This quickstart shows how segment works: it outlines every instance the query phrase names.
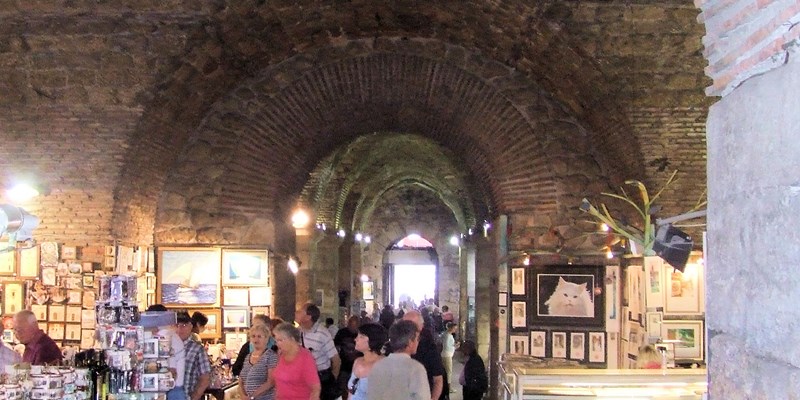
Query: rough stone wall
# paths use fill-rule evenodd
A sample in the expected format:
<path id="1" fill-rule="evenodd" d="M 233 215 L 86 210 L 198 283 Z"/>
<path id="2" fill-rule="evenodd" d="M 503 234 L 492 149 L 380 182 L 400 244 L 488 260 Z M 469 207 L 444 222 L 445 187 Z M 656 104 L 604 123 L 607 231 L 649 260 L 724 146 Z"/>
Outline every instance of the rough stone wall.
<path id="1" fill-rule="evenodd" d="M 796 135 L 800 128 L 799 101 L 795 94 L 800 85 L 800 63 L 794 57 L 786 65 L 760 77 L 751 78 L 712 107 L 709 117 L 709 244 L 707 278 L 707 316 L 710 386 L 713 399 L 792 399 L 800 392 L 800 348 L 786 339 L 800 336 L 800 288 L 800 277 L 794 267 L 800 257 L 798 224 L 800 220 L 800 187 L 796 176 L 800 166 L 800 144 Z"/>
<path id="2" fill-rule="evenodd" d="M 389 191 L 378 204 L 365 232 L 371 236 L 372 242 L 365 250 L 362 256 L 363 273 L 369 275 L 376 283 L 376 300 L 381 301 L 383 295 L 382 278 L 382 262 L 384 251 L 395 242 L 412 233 L 417 233 L 433 244 L 439 257 L 438 293 L 440 306 L 447 304 L 455 314 L 459 312 L 458 300 L 460 287 L 458 257 L 458 248 L 449 244 L 450 237 L 459 231 L 452 213 L 432 192 L 412 185 Z"/>

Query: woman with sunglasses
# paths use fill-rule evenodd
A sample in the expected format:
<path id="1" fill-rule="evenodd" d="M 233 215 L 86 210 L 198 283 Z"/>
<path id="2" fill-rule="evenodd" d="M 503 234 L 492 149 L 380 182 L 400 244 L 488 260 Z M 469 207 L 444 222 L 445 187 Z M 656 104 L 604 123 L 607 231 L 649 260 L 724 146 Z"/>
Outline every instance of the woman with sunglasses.
<path id="1" fill-rule="evenodd" d="M 375 363 L 384 358 L 381 352 L 388 339 L 388 333 L 384 327 L 375 323 L 370 323 L 359 326 L 358 330 L 358 334 L 355 340 L 355 349 L 364 355 L 358 358 L 354 361 L 352 373 L 347 385 L 351 400 L 367 400 L 367 387 L 368 377 Z"/>

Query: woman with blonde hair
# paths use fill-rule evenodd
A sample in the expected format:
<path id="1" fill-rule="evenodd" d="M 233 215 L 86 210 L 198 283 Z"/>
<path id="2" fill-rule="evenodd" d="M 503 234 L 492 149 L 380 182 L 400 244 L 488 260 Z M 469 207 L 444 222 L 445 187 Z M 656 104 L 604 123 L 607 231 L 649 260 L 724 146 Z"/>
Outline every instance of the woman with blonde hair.
<path id="1" fill-rule="evenodd" d="M 246 359 L 239 375 L 239 390 L 242 399 L 257 400 L 273 400 L 275 396 L 274 383 L 269 378 L 273 375 L 278 362 L 278 356 L 272 349 L 267 346 L 268 341 L 271 336 L 268 326 L 264 324 L 254 324 L 249 331 L 249 336 L 250 342 L 253 346 L 253 350 L 249 354 Z"/>
<path id="2" fill-rule="evenodd" d="M 277 366 L 273 372 L 269 374 L 268 383 L 274 383 L 276 390 L 276 400 L 320 400 L 321 386 L 314 358 L 309 350 L 301 346 L 301 332 L 291 324 L 285 322 L 276 326 L 273 330 L 279 352 L 279 358 Z"/>

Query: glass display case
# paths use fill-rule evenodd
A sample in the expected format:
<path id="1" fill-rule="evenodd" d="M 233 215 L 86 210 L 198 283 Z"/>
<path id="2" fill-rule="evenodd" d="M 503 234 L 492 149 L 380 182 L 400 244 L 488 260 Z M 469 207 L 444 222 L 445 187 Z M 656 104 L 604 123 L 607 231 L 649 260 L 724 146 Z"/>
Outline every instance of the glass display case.
<path id="1" fill-rule="evenodd" d="M 702 369 L 602 369 L 558 368 L 532 368 L 528 364 L 507 360 L 500 363 L 500 378 L 505 400 L 526 400 L 551 399 L 556 400 L 573 399 L 614 398 L 672 400 L 705 399 L 707 392 L 707 371 Z"/>

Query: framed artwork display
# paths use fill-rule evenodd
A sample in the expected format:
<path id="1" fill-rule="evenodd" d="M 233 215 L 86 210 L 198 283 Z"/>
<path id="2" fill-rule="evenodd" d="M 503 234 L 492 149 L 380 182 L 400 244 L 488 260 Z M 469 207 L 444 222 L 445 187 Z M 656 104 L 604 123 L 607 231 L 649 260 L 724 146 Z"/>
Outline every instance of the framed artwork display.
<path id="1" fill-rule="evenodd" d="M 534 296 L 533 311 L 529 316 L 528 321 L 529 325 L 558 325 L 603 326 L 605 321 L 605 295 L 604 285 L 605 270 L 603 266 L 593 267 L 578 267 L 568 265 L 564 266 L 546 266 L 533 268 L 529 271 L 532 275 L 529 280 Z"/>
<path id="2" fill-rule="evenodd" d="M 664 262 L 662 258 L 657 256 L 649 256 L 644 258 L 644 270 L 646 286 L 645 289 L 646 308 L 652 308 L 663 307 L 665 295 L 663 278 Z"/>
<path id="3" fill-rule="evenodd" d="M 47 329 L 48 334 L 52 339 L 56 341 L 60 340 L 64 340 L 65 334 L 65 324 L 61 323 L 48 323 L 48 331 Z"/>
<path id="4" fill-rule="evenodd" d="M 22 310 L 24 302 L 23 293 L 23 286 L 22 282 L 5 282 L 3 290 L 3 306 L 4 314 L 8 315 L 12 315 Z"/>
<path id="5" fill-rule="evenodd" d="M 73 260 L 77 259 L 77 248 L 74 246 L 62 246 L 61 249 L 61 253 L 60 258 L 63 260 Z"/>
<path id="6" fill-rule="evenodd" d="M 81 306 L 66 306 L 65 317 L 65 322 L 71 322 L 80 323 L 82 318 L 82 310 Z"/>
<path id="7" fill-rule="evenodd" d="M 222 251 L 222 285 L 237 285 L 246 286 L 269 285 L 268 268 L 268 252 L 265 250 L 230 250 L 226 249 Z"/>
<path id="8" fill-rule="evenodd" d="M 223 294 L 223 305 L 227 307 L 234 306 L 240 306 L 245 307 L 249 306 L 249 290 L 246 288 L 225 288 Z"/>
<path id="9" fill-rule="evenodd" d="M 39 271 L 39 246 L 34 246 L 34 247 L 22 249 L 19 252 L 20 256 L 19 261 L 19 273 L 20 277 L 33 278 L 38 277 Z"/>
<path id="10" fill-rule="evenodd" d="M 67 303 L 70 304 L 78 304 L 78 305 L 82 304 L 82 293 L 84 293 L 80 290 L 68 290 L 67 293 Z"/>
<path id="11" fill-rule="evenodd" d="M 81 329 L 81 338 L 80 349 L 89 349 L 94 347 L 95 341 L 95 331 L 91 329 Z"/>
<path id="12" fill-rule="evenodd" d="M 674 349 L 675 359 L 682 360 L 703 360 L 704 338 L 704 330 L 703 321 L 677 320 L 675 321 L 665 320 L 661 322 L 662 332 L 662 342 L 674 344 Z"/>
<path id="13" fill-rule="evenodd" d="M 511 295 L 525 295 L 525 268 L 511 268 Z"/>
<path id="14" fill-rule="evenodd" d="M 96 296 L 94 291 L 87 290 L 82 293 L 82 306 L 85 308 L 94 308 L 95 306 L 95 298 Z"/>
<path id="15" fill-rule="evenodd" d="M 648 337 L 653 338 L 659 338 L 662 332 L 661 331 L 662 313 L 658 312 L 646 312 L 646 328 Z"/>
<path id="16" fill-rule="evenodd" d="M 272 292 L 271 287 L 250 287 L 249 290 L 249 294 L 250 306 L 270 306 L 272 303 Z"/>
<path id="17" fill-rule="evenodd" d="M 374 300 L 374 282 L 370 281 L 366 281 L 368 282 L 362 282 L 362 296 L 364 300 Z"/>
<path id="18" fill-rule="evenodd" d="M 65 324 L 65 340 L 74 341 L 81 341 L 81 324 Z"/>
<path id="19" fill-rule="evenodd" d="M 158 248 L 160 292 L 158 291 L 160 302 L 166 306 L 176 306 L 199 305 L 218 306 L 220 298 L 220 275 L 221 253 L 219 249 L 199 248 Z"/>
<path id="20" fill-rule="evenodd" d="M 514 354 L 525 355 L 529 355 L 528 344 L 528 337 L 526 336 L 511 335 L 509 343 L 510 349 L 510 353 Z"/>
<path id="21" fill-rule="evenodd" d="M 33 304 L 35 305 L 31 305 L 30 310 L 35 316 L 38 321 L 46 321 L 48 317 L 47 306 L 48 305 L 43 305 Z"/>
<path id="22" fill-rule="evenodd" d="M 96 325 L 96 311 L 93 307 L 92 309 L 82 309 L 81 314 L 81 324 L 83 328 L 90 329 L 94 329 Z"/>
<path id="23" fill-rule="evenodd" d="M 204 330 L 199 333 L 200 339 L 214 339 L 221 338 L 222 328 L 221 309 L 200 309 L 199 311 L 206 315 L 208 318 L 208 322 L 206 325 Z"/>
<path id="24" fill-rule="evenodd" d="M 41 265 L 51 266 L 55 266 L 58 262 L 59 258 L 59 251 L 57 242 L 41 242 L 40 245 L 40 251 Z"/>
<path id="25" fill-rule="evenodd" d="M 317 306 L 321 308 L 325 308 L 325 302 L 324 289 L 317 289 L 315 292 L 314 302 Z"/>
<path id="26" fill-rule="evenodd" d="M 644 273 L 642 265 L 629 265 L 625 270 L 626 281 L 625 288 L 627 303 L 630 313 L 629 319 L 640 322 L 642 321 L 643 298 L 644 294 L 642 286 L 644 284 L 642 278 Z"/>
<path id="27" fill-rule="evenodd" d="M 41 272 L 41 277 L 42 283 L 46 286 L 54 286 L 56 283 L 56 268 L 51 266 L 46 267 L 42 267 Z"/>
<path id="28" fill-rule="evenodd" d="M 225 308 L 223 313 L 224 319 L 223 328 L 247 328 L 249 323 L 248 313 L 248 309 L 244 308 Z"/>
<path id="29" fill-rule="evenodd" d="M 546 357 L 546 331 L 530 331 L 530 355 L 537 357 Z"/>
<path id="30" fill-rule="evenodd" d="M 148 339 L 144 341 L 143 352 L 143 358 L 159 358 L 159 339 Z"/>
<path id="31" fill-rule="evenodd" d="M 585 340 L 586 336 L 584 332 L 571 332 L 569 336 L 570 336 L 570 347 L 569 358 L 576 360 L 585 360 Z"/>
<path id="32" fill-rule="evenodd" d="M 687 263 L 683 273 L 671 267 L 665 268 L 665 291 L 666 295 L 664 307 L 664 313 L 668 315 L 699 315 L 704 312 L 703 295 L 703 283 L 701 278 L 703 275 L 703 269 L 701 264 Z"/>
<path id="33" fill-rule="evenodd" d="M 566 332 L 552 332 L 551 351 L 551 357 L 556 358 L 566 358 L 567 354 L 567 339 Z"/>
<path id="34" fill-rule="evenodd" d="M 606 353 L 605 336 L 604 332 L 589 332 L 589 362 L 605 362 L 606 358 Z"/>
<path id="35" fill-rule="evenodd" d="M 134 255 L 134 248 L 126 246 L 117 246 L 116 264 L 115 267 L 116 272 L 120 274 L 133 273 L 139 273 L 135 268 Z"/>
<path id="36" fill-rule="evenodd" d="M 145 276 L 146 283 L 145 288 L 148 293 L 155 292 L 156 286 L 156 278 L 155 274 L 150 273 L 146 273 Z"/>
<path id="37" fill-rule="evenodd" d="M 16 251 L 7 251 L 9 252 L 0 253 L 0 275 L 12 275 L 15 273 L 15 269 L 16 265 L 15 266 Z"/>
<path id="38" fill-rule="evenodd" d="M 508 292 L 499 292 L 498 295 L 498 306 L 501 307 L 507 307 L 508 305 Z"/>
<path id="39" fill-rule="evenodd" d="M 611 332 L 619 332 L 620 328 L 620 324 L 622 320 L 620 311 L 621 303 L 621 293 L 620 266 L 615 265 L 611 266 L 606 266 L 605 275 L 605 286 L 606 300 L 605 323 L 606 331 Z"/>
<path id="40" fill-rule="evenodd" d="M 270 316 L 270 307 L 268 306 L 264 306 L 262 307 L 252 307 L 251 310 L 253 315 L 264 315 L 268 317 Z"/>
<path id="41" fill-rule="evenodd" d="M 512 328 L 523 328 L 528 326 L 527 322 L 526 313 L 526 302 L 522 301 L 512 301 L 511 312 L 511 324 Z"/>
<path id="42" fill-rule="evenodd" d="M 224 336 L 226 348 L 230 349 L 234 349 L 241 348 L 244 343 L 248 341 L 247 333 L 233 332 L 226 332 Z"/>
<path id="43" fill-rule="evenodd" d="M 48 309 L 48 322 L 65 322 L 65 315 L 66 309 L 64 305 L 53 305 L 51 304 Z"/>
<path id="44" fill-rule="evenodd" d="M 92 274 L 85 274 L 82 279 L 82 283 L 84 288 L 93 288 L 94 286 L 94 275 Z"/>

